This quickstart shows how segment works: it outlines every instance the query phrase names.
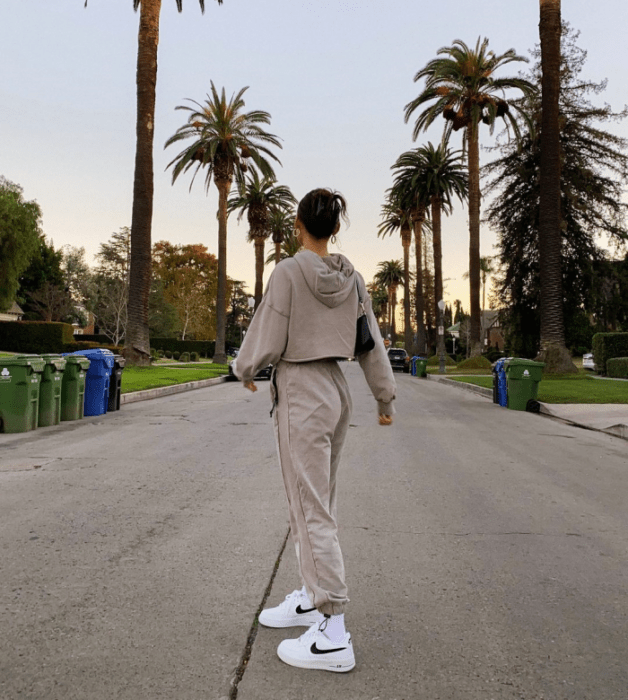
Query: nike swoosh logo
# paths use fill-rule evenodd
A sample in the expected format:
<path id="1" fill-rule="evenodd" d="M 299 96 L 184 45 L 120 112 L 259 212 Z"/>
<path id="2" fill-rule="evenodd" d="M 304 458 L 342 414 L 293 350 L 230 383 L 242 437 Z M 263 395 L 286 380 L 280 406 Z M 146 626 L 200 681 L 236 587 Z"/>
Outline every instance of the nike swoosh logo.
<path id="1" fill-rule="evenodd" d="M 346 649 L 346 647 L 331 649 L 327 649 L 323 650 L 317 649 L 316 642 L 311 645 L 310 651 L 314 654 L 325 654 L 342 651 Z"/>
<path id="2" fill-rule="evenodd" d="M 316 608 L 316 607 L 304 610 L 302 609 L 300 603 L 296 609 L 296 613 L 299 614 L 303 614 L 311 612 L 317 609 Z"/>

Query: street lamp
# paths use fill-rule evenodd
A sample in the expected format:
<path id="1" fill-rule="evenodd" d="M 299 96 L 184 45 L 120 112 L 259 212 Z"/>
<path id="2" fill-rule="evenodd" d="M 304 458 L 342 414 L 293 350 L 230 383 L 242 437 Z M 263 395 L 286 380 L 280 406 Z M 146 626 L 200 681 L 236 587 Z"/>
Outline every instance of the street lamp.
<path id="1" fill-rule="evenodd" d="M 445 359 L 444 328 L 444 316 L 445 302 L 442 298 L 437 304 L 440 312 L 440 316 L 438 330 L 438 339 L 439 361 L 439 374 L 446 374 Z"/>

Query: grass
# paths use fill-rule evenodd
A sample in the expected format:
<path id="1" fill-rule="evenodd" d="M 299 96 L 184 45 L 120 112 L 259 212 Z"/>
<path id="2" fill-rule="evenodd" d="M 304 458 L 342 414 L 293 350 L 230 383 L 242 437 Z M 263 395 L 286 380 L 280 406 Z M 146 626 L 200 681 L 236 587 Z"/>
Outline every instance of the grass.
<path id="1" fill-rule="evenodd" d="M 126 393 L 159 387 L 167 386 L 205 379 L 218 377 L 227 374 L 227 365 L 207 364 L 203 367 L 195 366 L 191 370 L 185 365 L 173 367 L 129 367 L 125 368 L 122 375 L 122 393 Z"/>
<path id="2" fill-rule="evenodd" d="M 591 376 L 580 374 L 575 375 L 558 375 L 544 378 L 539 385 L 538 400 L 544 403 L 567 404 L 575 403 L 584 404 L 628 404 L 628 382 L 605 380 L 598 380 Z M 487 388 L 492 388 L 492 377 L 451 377 L 456 381 L 466 382 Z"/>

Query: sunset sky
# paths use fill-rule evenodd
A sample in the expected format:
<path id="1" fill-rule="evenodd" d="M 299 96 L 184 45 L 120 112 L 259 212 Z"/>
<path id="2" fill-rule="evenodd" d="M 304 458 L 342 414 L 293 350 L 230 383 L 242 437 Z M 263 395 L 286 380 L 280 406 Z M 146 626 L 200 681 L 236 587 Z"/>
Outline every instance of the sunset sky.
<path id="1" fill-rule="evenodd" d="M 403 108 L 421 90 L 412 77 L 442 48 L 457 38 L 474 45 L 479 36 L 489 38 L 491 48 L 500 54 L 510 48 L 525 56 L 538 40 L 539 5 L 537 0 L 442 0 L 336 1 L 274 0 L 225 0 L 223 6 L 209 0 L 202 15 L 197 0 L 184 0 L 184 12 L 178 15 L 174 0 L 163 0 L 156 109 L 153 241 L 165 239 L 175 243 L 204 243 L 212 253 L 217 253 L 217 192 L 213 184 L 207 194 L 199 177 L 191 192 L 185 175 L 173 186 L 165 165 L 179 152 L 174 146 L 164 152 L 163 144 L 184 121 L 184 113 L 174 110 L 188 98 L 204 101 L 211 80 L 230 94 L 247 85 L 246 109 L 264 109 L 273 116 L 269 130 L 283 140 L 277 181 L 290 187 L 298 199 L 315 186 L 328 186 L 342 192 L 348 200 L 351 226 L 340 234 L 341 249 L 370 280 L 379 261 L 403 257 L 399 237 L 379 240 L 376 233 L 385 192 L 391 183 L 390 167 L 400 153 L 428 140 L 438 141 L 443 130 L 440 123 L 414 145 L 411 125 L 404 124 Z M 86 9 L 82 0 L 3 0 L 0 6 L 0 47 L 3 68 L 0 80 L 0 174 L 23 187 L 26 199 L 36 199 L 42 207 L 44 231 L 56 246 L 85 246 L 89 261 L 114 230 L 130 224 L 135 136 L 135 76 L 139 14 L 132 11 L 132 0 L 90 0 Z M 625 64 L 621 61 L 628 18 L 627 0 L 611 0 L 595 5 L 584 0 L 563 0 L 563 17 L 582 33 L 578 44 L 590 52 L 585 76 L 597 81 L 608 77 L 608 89 L 601 99 L 619 110 L 628 100 Z M 468 282 L 461 277 L 468 268 L 467 215 L 460 205 L 452 217 L 443 219 L 443 264 L 447 301 L 459 298 L 468 306 Z M 233 216 L 229 221 L 228 275 L 254 286 L 254 252 L 246 240 L 247 227 Z M 494 232 L 482 227 L 482 255 L 493 255 Z M 615 132 L 628 137 L 628 122 L 611 126 Z M 520 66 L 512 63 L 502 74 L 516 73 Z M 460 135 L 454 135 L 453 146 L 460 147 Z M 492 143 L 485 130 L 482 143 Z M 491 157 L 483 151 L 482 163 Z"/>

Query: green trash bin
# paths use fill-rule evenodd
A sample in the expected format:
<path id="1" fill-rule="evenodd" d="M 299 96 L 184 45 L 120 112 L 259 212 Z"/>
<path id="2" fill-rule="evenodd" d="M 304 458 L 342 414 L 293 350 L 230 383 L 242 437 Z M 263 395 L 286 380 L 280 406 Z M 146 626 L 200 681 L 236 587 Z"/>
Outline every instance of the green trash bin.
<path id="1" fill-rule="evenodd" d="M 542 374 L 545 364 L 522 358 L 511 358 L 505 362 L 505 366 L 507 386 L 507 408 L 514 410 L 539 412 L 540 406 L 537 400 L 539 383 L 542 378 Z"/>
<path id="2" fill-rule="evenodd" d="M 416 374 L 417 377 L 423 377 L 423 378 L 427 377 L 427 358 L 419 358 L 415 360 Z"/>
<path id="3" fill-rule="evenodd" d="M 66 365 L 63 374 L 61 394 L 61 421 L 66 421 L 82 419 L 84 416 L 84 401 L 86 377 L 86 373 L 90 365 L 89 359 L 83 356 L 77 355 L 65 355 Z"/>
<path id="4" fill-rule="evenodd" d="M 19 355 L 11 357 L 0 359 L 0 432 L 9 433 L 16 433 L 25 432 L 36 429 L 38 425 L 39 397 L 41 378 L 45 364 L 37 355 Z"/>
<path id="5" fill-rule="evenodd" d="M 45 363 L 40 387 L 38 427 L 43 427 L 55 425 L 59 424 L 61 419 L 61 396 L 63 375 L 66 364 L 66 359 L 57 354 L 47 354 L 40 357 Z"/>

